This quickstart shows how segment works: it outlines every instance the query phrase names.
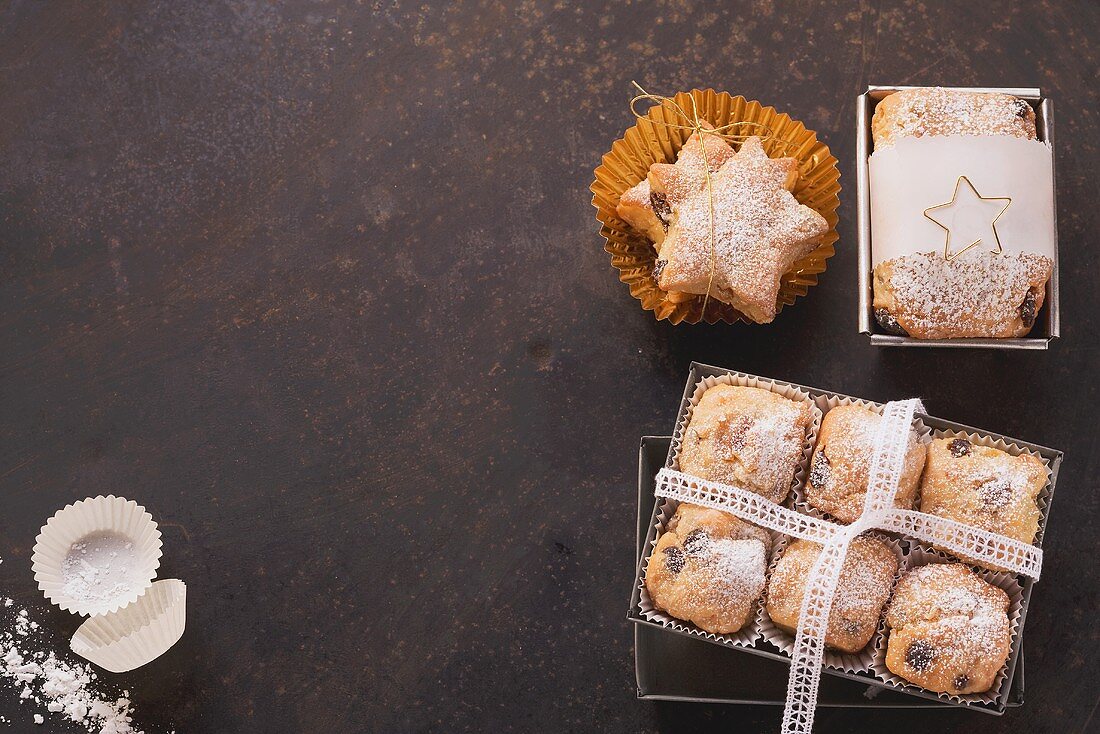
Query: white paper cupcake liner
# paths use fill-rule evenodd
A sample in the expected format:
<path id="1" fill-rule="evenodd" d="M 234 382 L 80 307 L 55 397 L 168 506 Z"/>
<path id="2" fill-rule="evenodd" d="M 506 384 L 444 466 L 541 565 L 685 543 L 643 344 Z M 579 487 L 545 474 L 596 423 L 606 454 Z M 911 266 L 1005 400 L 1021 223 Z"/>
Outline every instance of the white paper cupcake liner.
<path id="1" fill-rule="evenodd" d="M 854 405 L 874 412 L 881 415 L 884 405 L 880 403 L 857 398 L 820 395 L 813 398 L 815 405 L 821 413 L 823 422 L 829 411 L 839 406 Z M 810 504 L 805 491 L 805 481 L 800 481 L 792 492 L 794 499 L 794 507 L 804 513 L 820 519 L 825 519 L 838 524 L 847 524 Z M 913 428 L 917 434 L 919 442 L 923 445 L 931 444 L 932 438 L 932 431 L 917 415 L 914 419 Z M 919 507 L 919 480 L 917 492 L 914 496 L 914 508 Z"/>
<path id="2" fill-rule="evenodd" d="M 34 577 L 47 599 L 64 610 L 86 616 L 108 614 L 131 604 L 146 592 L 156 575 L 161 555 L 161 535 L 151 515 L 135 502 L 111 495 L 87 499 L 68 505 L 50 518 L 37 537 L 32 556 Z"/>
<path id="3" fill-rule="evenodd" d="M 990 689 L 986 692 L 964 695 L 933 692 L 916 685 L 894 674 L 886 665 L 889 629 L 878 638 L 873 657 L 872 669 L 878 678 L 889 686 L 907 691 L 916 691 L 936 696 L 945 701 L 970 706 L 976 704 L 994 704 L 1006 694 L 1005 688 L 1011 683 L 1008 678 L 1009 666 L 1012 659 L 1011 652 L 999 671 Z M 1011 632 L 1010 651 L 1015 649 L 1020 631 L 1020 620 L 1023 601 L 1023 591 L 1015 576 L 1009 573 L 992 571 L 968 564 L 967 565 L 984 580 L 1004 590 L 1010 599 L 1008 614 Z M 906 571 L 933 563 L 959 563 L 957 559 L 910 540 L 906 563 Z"/>
<path id="4" fill-rule="evenodd" d="M 884 611 L 889 602 L 888 598 L 874 633 L 865 647 L 857 653 L 845 653 L 826 648 L 823 657 L 823 664 L 827 667 L 853 673 L 863 673 L 871 671 L 876 648 L 880 638 L 884 633 Z M 761 636 L 789 657 L 794 656 L 795 636 L 779 628 L 771 619 L 766 608 L 766 591 L 760 622 Z M 860 535 L 873 537 L 885 543 L 896 555 L 898 562 L 898 569 L 891 583 L 891 594 L 906 565 L 905 552 L 900 542 L 879 532 L 871 531 Z M 788 536 L 782 536 L 782 540 L 778 543 L 767 573 L 769 586 L 774 571 L 782 553 L 794 540 Z"/>
<path id="5" fill-rule="evenodd" d="M 78 655 L 111 672 L 120 673 L 135 669 L 162 655 L 179 640 L 185 630 L 186 586 L 181 580 L 169 579 L 153 583 L 141 598 L 119 611 L 89 619 L 78 628 L 69 646 Z"/>

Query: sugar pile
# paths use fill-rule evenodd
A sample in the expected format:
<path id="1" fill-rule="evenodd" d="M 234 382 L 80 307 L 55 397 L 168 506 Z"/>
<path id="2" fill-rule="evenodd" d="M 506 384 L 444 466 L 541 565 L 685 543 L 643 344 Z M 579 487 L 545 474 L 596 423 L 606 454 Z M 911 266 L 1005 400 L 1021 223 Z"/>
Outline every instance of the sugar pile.
<path id="1" fill-rule="evenodd" d="M 39 624 L 32 620 L 25 609 L 16 610 L 13 599 L 4 597 L 0 603 L 0 678 L 19 690 L 21 703 L 45 707 L 32 715 L 35 724 L 44 724 L 50 715 L 59 716 L 76 723 L 93 734 L 144 734 L 133 726 L 131 717 L 132 711 L 127 691 L 112 701 L 95 690 L 96 673 L 87 665 L 59 659 L 53 653 L 46 650 Z M 0 717 L 0 723 L 10 723 L 9 717 Z"/>
<path id="2" fill-rule="evenodd" d="M 137 562 L 137 556 L 132 540 L 116 533 L 101 533 L 86 537 L 72 545 L 62 565 L 63 591 L 70 598 L 85 601 L 108 601 L 130 593 L 134 587 L 133 570 Z"/>

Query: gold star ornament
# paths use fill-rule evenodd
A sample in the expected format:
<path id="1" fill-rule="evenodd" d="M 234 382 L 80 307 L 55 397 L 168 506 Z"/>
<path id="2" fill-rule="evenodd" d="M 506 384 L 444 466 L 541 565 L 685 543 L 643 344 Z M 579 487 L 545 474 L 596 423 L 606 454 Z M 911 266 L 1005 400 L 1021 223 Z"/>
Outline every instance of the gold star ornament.
<path id="1" fill-rule="evenodd" d="M 967 176 L 961 174 L 957 180 L 951 201 L 926 208 L 923 212 L 925 217 L 943 229 L 947 233 L 943 253 L 945 259 L 950 262 L 983 242 L 996 244 L 989 251 L 997 255 L 1003 251 L 995 224 L 1008 208 L 1013 200 L 1009 197 L 982 197 Z M 970 243 L 952 252 L 952 239 Z"/>

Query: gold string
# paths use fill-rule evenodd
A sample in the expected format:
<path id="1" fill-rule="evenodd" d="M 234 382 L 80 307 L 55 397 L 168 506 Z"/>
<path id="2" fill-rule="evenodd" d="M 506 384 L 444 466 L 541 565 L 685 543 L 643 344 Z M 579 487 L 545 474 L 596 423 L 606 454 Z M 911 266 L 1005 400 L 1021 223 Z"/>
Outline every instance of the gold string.
<path id="1" fill-rule="evenodd" d="M 717 268 L 717 259 L 714 194 L 704 135 L 710 135 L 738 147 L 750 137 L 758 137 L 762 140 L 796 149 L 801 147 L 795 143 L 776 137 L 768 126 L 762 123 L 749 121 L 738 121 L 715 127 L 704 127 L 705 121 L 700 118 L 694 94 L 689 96 L 692 108 L 690 114 L 672 98 L 649 93 L 636 82 L 631 82 L 639 93 L 630 100 L 630 110 L 638 120 L 647 120 L 650 124 L 674 130 L 683 130 L 699 136 L 700 146 L 703 162 L 706 188 L 708 195 L 708 210 L 710 263 L 707 288 L 702 306 L 702 314 L 706 311 Z M 642 100 L 656 103 L 653 107 L 668 106 L 688 124 L 682 124 L 653 118 L 649 115 L 653 106 L 644 113 L 638 111 L 637 106 Z M 802 165 L 808 161 L 812 166 L 817 165 L 817 156 L 813 155 L 810 159 L 799 163 L 799 173 L 803 174 Z M 730 132 L 743 127 L 756 128 L 756 132 Z"/>

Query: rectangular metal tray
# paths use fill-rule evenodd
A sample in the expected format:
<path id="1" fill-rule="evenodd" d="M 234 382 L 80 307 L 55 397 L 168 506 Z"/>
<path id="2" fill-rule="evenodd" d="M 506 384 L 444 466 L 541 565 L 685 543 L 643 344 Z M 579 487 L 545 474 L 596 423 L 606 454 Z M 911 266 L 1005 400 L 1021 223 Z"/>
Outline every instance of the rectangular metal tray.
<path id="1" fill-rule="evenodd" d="M 877 102 L 894 92 L 915 88 L 906 86 L 869 86 L 867 92 L 857 97 L 856 144 L 859 290 L 859 331 L 870 336 L 871 343 L 880 346 L 888 346 L 1013 349 L 1020 350 L 1047 350 L 1050 342 L 1060 334 L 1059 270 L 1056 238 L 1054 264 L 1042 312 L 1046 316 L 1036 326 L 1028 337 L 1018 338 L 915 339 L 882 333 L 872 315 L 873 293 L 869 175 L 869 157 L 872 152 L 871 121 Z M 945 87 L 954 90 L 980 92 L 997 92 L 1013 95 L 1030 103 L 1035 110 L 1038 139 L 1054 145 L 1053 105 L 1050 99 L 1043 98 L 1039 88 Z M 1052 180 L 1056 182 L 1052 156 Z"/>
<path id="2" fill-rule="evenodd" d="M 1019 661 L 1025 623 L 1034 581 L 1021 576 L 1020 582 L 1023 592 L 1023 600 L 1019 623 L 1020 633 L 1015 637 L 1008 662 L 1008 681 L 995 703 L 949 704 L 935 694 L 912 687 L 902 692 L 898 689 L 864 675 L 823 667 L 824 674 L 847 679 L 868 686 L 878 687 L 897 694 L 928 699 L 940 705 L 959 706 L 996 715 L 1002 714 L 1013 698 L 1016 683 L 1014 677 Z M 1052 497 L 1055 488 L 1062 455 L 1059 451 L 996 433 L 922 414 L 919 418 L 930 428 L 976 433 L 1006 440 L 1042 456 L 1049 464 L 1051 472 L 1049 493 Z M 650 626 L 666 633 L 686 636 L 702 644 L 719 647 L 727 643 L 702 638 L 689 631 L 667 628 L 642 616 L 640 606 L 640 590 L 637 582 L 642 572 L 642 554 L 639 553 L 636 580 L 632 593 L 628 618 L 640 626 Z M 677 416 L 682 415 L 697 384 L 703 377 L 729 374 L 729 370 L 693 362 Z M 764 639 L 749 647 L 725 647 L 727 651 L 735 654 L 739 651 L 761 656 L 787 664 L 789 659 Z M 642 548 L 646 548 L 655 540 L 658 503 L 651 493 L 647 499 L 648 505 L 646 533 Z M 772 379 L 776 383 L 793 385 L 813 397 L 851 397 L 811 387 Z M 1041 546 L 1043 532 L 1039 534 L 1035 544 Z M 640 512 L 645 510 L 645 504 L 640 507 Z"/>
<path id="3" fill-rule="evenodd" d="M 740 704 L 784 705 L 789 667 L 785 661 L 772 660 L 765 657 L 740 655 L 735 651 L 643 624 L 634 625 L 635 644 L 635 664 L 638 699 Z M 821 682 L 818 705 L 826 707 L 883 708 L 950 708 L 949 704 L 908 696 L 904 694 L 838 678 L 824 677 Z M 657 471 L 663 466 L 671 443 L 671 436 L 658 437 L 642 437 L 639 452 L 637 552 L 640 559 L 644 552 Z M 1023 656 L 1021 652 L 1007 707 L 1021 706 L 1024 699 Z"/>

